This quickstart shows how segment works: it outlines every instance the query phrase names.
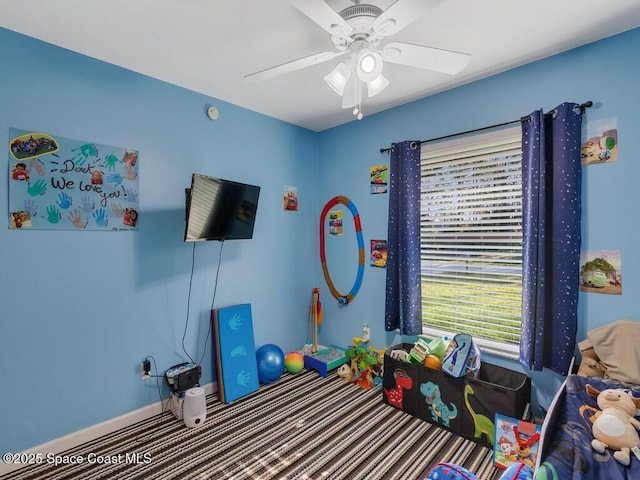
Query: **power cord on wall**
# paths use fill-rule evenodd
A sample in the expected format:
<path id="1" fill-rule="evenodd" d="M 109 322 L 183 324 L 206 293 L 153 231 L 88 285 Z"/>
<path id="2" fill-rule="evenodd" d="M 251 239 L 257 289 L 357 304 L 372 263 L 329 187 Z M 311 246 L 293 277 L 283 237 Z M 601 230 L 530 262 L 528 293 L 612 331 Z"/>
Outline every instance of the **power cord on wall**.
<path id="1" fill-rule="evenodd" d="M 185 344 L 185 340 L 188 328 L 190 312 L 190 303 L 192 288 L 192 284 L 195 265 L 195 250 L 196 242 L 194 242 L 192 246 L 192 263 L 189 284 L 187 303 L 187 308 L 185 325 L 183 334 L 182 339 L 182 347 L 185 354 L 193 364 L 195 362 L 189 354 L 186 349 Z"/>
<path id="2" fill-rule="evenodd" d="M 155 378 L 157 390 L 161 407 L 161 413 L 157 415 L 158 423 L 162 423 L 162 416 L 166 411 L 170 398 L 166 401 L 163 399 L 160 384 L 160 379 L 164 376 L 156 374 L 158 371 L 156 359 L 151 355 L 147 355 L 143 361 L 142 365 L 144 378 Z M 195 243 L 194 241 L 192 252 L 192 265 L 190 275 L 185 326 L 182 338 L 182 347 L 185 354 L 193 364 L 195 362 L 187 350 L 185 345 L 185 341 L 188 328 L 190 312 L 190 303 L 194 270 L 195 266 Z M 212 299 L 211 306 L 211 310 L 213 310 L 217 290 L 224 240 L 222 240 L 220 246 Z M 200 365 L 204 359 L 206 352 L 206 346 L 212 330 L 211 321 L 209 321 L 209 325 L 202 356 L 198 365 Z M 145 441 L 150 435 L 136 437 L 137 442 Z M 153 362 L 153 369 L 156 373 L 152 374 L 151 362 Z"/>
<path id="3" fill-rule="evenodd" d="M 219 251 L 218 263 L 217 267 L 212 298 L 210 310 L 210 314 L 214 307 L 220 269 L 221 263 L 222 253 L 224 244 L 224 240 L 221 240 L 221 243 Z M 204 345 L 204 348 L 202 356 L 200 360 L 200 365 L 204 358 L 206 351 L 206 347 L 209 338 L 211 334 L 212 324 L 211 318 L 209 319 L 208 326 L 208 330 Z"/>
<path id="4" fill-rule="evenodd" d="M 189 285 L 185 326 L 182 338 L 182 347 L 185 354 L 192 363 L 196 363 L 189 353 L 188 353 L 185 345 L 185 341 L 188 328 L 190 313 L 190 303 L 195 263 L 195 247 L 197 242 L 194 242 L 192 252 L 192 264 Z M 222 239 L 219 251 L 218 263 L 216 273 L 211 306 L 211 310 L 213 310 L 217 289 L 219 275 L 224 242 Z M 211 333 L 211 321 L 209 321 L 208 331 L 205 339 L 203 353 L 198 364 L 200 366 L 206 353 L 206 346 Z"/>
<path id="5" fill-rule="evenodd" d="M 157 416 L 157 421 L 159 424 L 162 423 L 162 418 L 168 404 L 168 399 L 166 403 L 163 399 L 160 384 L 160 380 L 163 376 L 157 374 L 158 370 L 156 361 L 154 357 L 148 354 L 143 361 L 145 372 L 148 372 L 148 378 L 155 378 L 156 384 L 156 388 L 158 393 L 159 399 L 161 406 L 161 412 Z M 136 437 L 136 441 L 139 442 L 145 441 L 150 435 L 138 436 Z M 156 374 L 151 373 L 152 370 L 150 365 L 153 361 L 153 370 Z M 147 365 L 149 366 L 147 371 Z"/>
<path id="6" fill-rule="evenodd" d="M 157 363 L 155 359 L 152 355 L 147 355 L 142 363 L 143 379 L 150 378 L 155 378 L 157 390 L 161 407 L 161 411 L 157 418 L 159 423 L 161 423 L 163 414 L 165 413 L 170 399 L 166 401 L 163 399 L 160 384 L 160 379 L 164 375 L 158 375 Z M 190 312 L 190 303 L 195 263 L 195 243 L 194 241 L 192 252 L 192 265 L 190 275 L 185 326 L 182 338 L 182 347 L 185 354 L 193 364 L 195 362 L 187 350 L 185 345 L 185 341 L 188 328 Z M 217 289 L 224 241 L 222 241 L 220 246 L 212 299 L 211 306 L 211 310 L 213 310 Z M 206 352 L 206 346 L 212 330 L 211 322 L 209 322 L 208 332 L 205 340 L 203 353 L 198 364 L 199 366 L 204 359 Z M 141 437 L 136 437 L 136 441 L 141 442 L 147 439 L 150 435 L 146 435 Z M 151 367 L 151 361 L 153 364 L 153 370 Z M 152 370 L 157 373 L 152 374 Z"/>
<path id="7" fill-rule="evenodd" d="M 155 378 L 156 383 L 156 387 L 159 397 L 160 402 L 162 407 L 161 414 L 165 412 L 166 406 L 162 397 L 161 389 L 160 384 L 160 378 L 163 378 L 163 375 L 157 375 L 158 370 L 156 361 L 154 357 L 150 355 L 146 356 L 144 362 L 146 366 L 147 362 L 153 361 L 153 370 L 155 370 L 156 374 L 151 374 L 151 367 L 149 370 L 149 378 Z"/>

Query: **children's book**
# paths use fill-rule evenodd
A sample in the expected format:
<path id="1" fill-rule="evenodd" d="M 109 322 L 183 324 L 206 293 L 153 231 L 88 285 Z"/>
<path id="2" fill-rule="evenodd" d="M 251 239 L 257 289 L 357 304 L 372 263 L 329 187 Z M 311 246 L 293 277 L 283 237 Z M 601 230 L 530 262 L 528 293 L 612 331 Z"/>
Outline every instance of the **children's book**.
<path id="1" fill-rule="evenodd" d="M 541 427 L 534 423 L 499 414 L 495 414 L 495 421 L 494 465 L 498 468 L 505 469 L 515 462 L 522 462 L 533 468 L 536 462 L 538 451 Z"/>

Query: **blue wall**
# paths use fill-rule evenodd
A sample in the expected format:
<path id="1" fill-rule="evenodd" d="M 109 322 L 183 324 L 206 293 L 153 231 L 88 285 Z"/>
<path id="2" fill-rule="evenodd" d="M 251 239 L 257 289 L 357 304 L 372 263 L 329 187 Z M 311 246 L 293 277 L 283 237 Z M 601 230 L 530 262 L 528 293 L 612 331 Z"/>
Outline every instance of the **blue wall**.
<path id="1" fill-rule="evenodd" d="M 185 325 L 192 245 L 182 243 L 184 223 L 184 190 L 193 171 L 262 185 L 254 240 L 225 243 L 215 304 L 252 303 L 257 344 L 276 342 L 286 351 L 301 347 L 306 338 L 309 294 L 313 286 L 321 286 L 325 320 L 320 329 L 321 343 L 344 345 L 361 332 L 363 322 L 370 325 L 374 347 L 414 340 L 383 331 L 384 270 L 366 267 L 361 291 L 350 306 L 340 307 L 327 290 L 318 262 L 318 213 L 334 195 L 348 195 L 359 209 L 365 241 L 386 237 L 387 196 L 369 194 L 369 167 L 389 162 L 378 150 L 400 140 L 430 138 L 516 119 L 538 108 L 550 109 L 564 101 L 593 101 L 597 104 L 586 113 L 586 121 L 617 116 L 621 158 L 615 163 L 584 168 L 584 247 L 623 251 L 623 296 L 580 294 L 580 336 L 593 327 L 621 318 L 640 318 L 636 295 L 640 287 L 636 213 L 640 167 L 634 156 L 639 141 L 640 103 L 635 84 L 640 72 L 639 29 L 318 134 L 0 29 L 0 63 L 5 67 L 0 78 L 0 128 L 8 142 L 9 127 L 43 131 L 70 138 L 140 150 L 140 219 L 138 232 L 9 231 L 7 216 L 0 226 L 1 263 L 0 278 L 0 378 L 5 379 L 5 395 L 0 396 L 0 452 L 22 450 L 158 401 L 154 381 L 140 381 L 138 363 L 147 355 L 154 355 L 161 371 L 186 359 L 181 344 Z M 204 348 L 220 243 L 197 244 L 190 319 L 185 344 L 191 356 L 205 357 L 203 383 L 213 381 L 210 338 Z M 347 228 L 344 236 L 327 243 L 328 266 L 338 291 L 348 293 L 354 281 L 357 267 L 355 234 Z M 547 371 L 532 375 L 538 402 L 546 403 L 560 379 Z M 301 210 L 296 213 L 282 211 L 283 185 L 297 185 Z M 221 119 L 212 123 L 203 113 L 209 103 L 219 107 Z M 519 364 L 487 356 L 487 360 L 520 369 Z M 7 211 L 7 193 L 0 195 L 0 211 Z"/>
<path id="2" fill-rule="evenodd" d="M 640 74 L 640 28 L 629 32 L 384 112 L 320 133 L 320 156 L 322 163 L 320 203 L 324 204 L 337 193 L 347 195 L 356 205 L 362 217 L 362 228 L 367 248 L 370 239 L 386 239 L 388 199 L 386 195 L 370 195 L 368 183 L 369 167 L 389 163 L 388 154 L 380 154 L 379 149 L 397 141 L 429 139 L 519 119 L 537 109 L 549 110 L 565 101 L 583 102 L 591 99 L 595 106 L 586 111 L 585 122 L 617 116 L 619 142 L 619 161 L 586 167 L 583 171 L 583 249 L 618 250 L 622 252 L 623 295 L 580 294 L 578 339 L 582 339 L 588 330 L 620 318 L 640 318 L 640 309 L 637 298 L 640 291 L 640 251 L 636 246 L 640 231 L 637 208 L 640 203 L 640 190 L 637 186 L 640 170 L 637 154 L 640 146 L 640 96 L 636 84 Z M 367 266 L 362 289 L 354 302 L 345 307 L 339 306 L 322 282 L 325 320 L 321 329 L 321 342 L 342 344 L 347 339 L 361 334 L 363 322 L 371 326 L 373 346 L 386 346 L 416 340 L 383 331 L 385 274 L 383 270 Z M 351 230 L 342 238 L 329 241 L 335 249 L 334 257 L 328 256 L 328 268 L 338 291 L 348 293 L 355 278 L 356 256 L 355 236 Z M 560 381 L 560 377 L 548 371 L 531 373 L 534 385 L 534 404 L 548 404 Z M 484 360 L 523 371 L 518 363 L 485 355 Z"/>
<path id="3" fill-rule="evenodd" d="M 229 241 L 224 244 L 215 306 L 252 303 L 256 345 L 273 342 L 287 350 L 300 349 L 306 340 L 309 296 L 316 279 L 319 154 L 317 134 L 237 107 L 0 29 L 0 106 L 0 135 L 9 143 L 9 127 L 47 132 L 69 138 L 140 150 L 139 231 L 132 232 L 27 231 L 9 230 L 7 214 L 0 220 L 0 306 L 0 373 L 6 394 L 0 395 L 0 451 L 19 451 L 159 401 L 154 380 L 141 381 L 139 365 L 146 355 L 154 355 L 160 372 L 187 359 L 182 349 L 193 245 L 184 243 L 184 193 L 194 171 L 262 186 L 253 240 Z M 203 384 L 213 381 L 211 338 L 205 344 L 220 246 L 219 241 L 195 244 L 195 264 L 189 323 L 184 345 L 191 356 L 203 362 Z M 284 212 L 282 199 L 285 185 L 297 186 L 300 198 L 298 213 Z M 1 179 L 0 211 L 8 212 L 8 174 Z M 205 117 L 205 108 L 211 103 L 220 110 L 220 119 L 214 122 Z"/>

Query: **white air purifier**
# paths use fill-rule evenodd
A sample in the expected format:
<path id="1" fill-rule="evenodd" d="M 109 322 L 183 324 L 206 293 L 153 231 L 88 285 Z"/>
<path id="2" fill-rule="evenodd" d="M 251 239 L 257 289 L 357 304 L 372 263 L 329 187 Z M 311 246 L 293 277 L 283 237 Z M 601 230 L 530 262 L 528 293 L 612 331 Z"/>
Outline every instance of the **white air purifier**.
<path id="1" fill-rule="evenodd" d="M 200 426 L 205 422 L 206 416 L 206 398 L 204 389 L 201 387 L 195 387 L 190 389 L 186 390 L 184 397 L 183 408 L 183 419 L 186 426 L 192 428 Z"/>

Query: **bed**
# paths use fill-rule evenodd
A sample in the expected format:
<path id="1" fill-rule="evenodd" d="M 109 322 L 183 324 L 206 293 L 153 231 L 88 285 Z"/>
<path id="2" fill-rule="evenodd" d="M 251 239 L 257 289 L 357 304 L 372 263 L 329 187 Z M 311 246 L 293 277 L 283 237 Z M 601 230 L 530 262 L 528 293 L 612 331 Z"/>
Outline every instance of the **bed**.
<path id="1" fill-rule="evenodd" d="M 613 451 L 607 449 L 602 455 L 592 449 L 592 418 L 599 410 L 595 399 L 587 394 L 586 385 L 590 384 L 600 391 L 608 388 L 625 389 L 627 393 L 635 397 L 640 397 L 640 382 L 637 371 L 640 367 L 640 321 L 625 321 L 614 322 L 589 333 L 587 340 L 581 342 L 580 347 L 584 362 L 585 354 L 588 349 L 596 349 L 588 355 L 594 355 L 603 369 L 603 375 L 608 378 L 569 374 L 566 378 L 551 404 L 542 428 L 538 461 L 535 471 L 535 480 L 601 480 L 640 480 L 640 459 L 632 454 L 630 466 L 624 466 L 612 457 Z M 635 417 L 640 420 L 640 415 Z"/>
<path id="2" fill-rule="evenodd" d="M 630 467 L 623 466 L 614 459 L 611 450 L 607 450 L 600 455 L 591 448 L 592 432 L 590 419 L 598 409 L 595 399 L 588 396 L 585 389 L 587 382 L 600 390 L 608 388 L 626 388 L 635 396 L 640 396 L 640 385 L 628 384 L 617 380 L 582 376 L 572 374 L 567 377 L 554 401 L 544 422 L 541 440 L 540 464 L 536 469 L 535 480 L 567 479 L 640 480 L 640 460 L 632 456 Z"/>

